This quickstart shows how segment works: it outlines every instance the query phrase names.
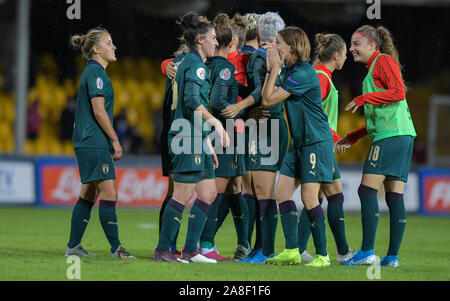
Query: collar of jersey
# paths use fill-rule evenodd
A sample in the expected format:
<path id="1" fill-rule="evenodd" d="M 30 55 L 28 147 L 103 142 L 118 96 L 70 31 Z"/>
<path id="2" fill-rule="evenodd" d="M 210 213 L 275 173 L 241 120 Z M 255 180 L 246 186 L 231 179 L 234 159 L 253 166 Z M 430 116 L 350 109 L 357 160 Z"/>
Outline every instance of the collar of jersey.
<path id="1" fill-rule="evenodd" d="M 253 52 L 257 50 L 253 47 L 249 45 L 244 45 L 241 50 L 244 51 L 242 50 L 247 50 Z"/>
<path id="2" fill-rule="evenodd" d="M 87 62 L 87 64 L 97 64 L 103 69 L 104 69 L 102 65 L 97 61 L 92 59 L 89 59 Z"/>
<path id="3" fill-rule="evenodd" d="M 301 65 L 303 62 L 301 61 L 297 61 L 296 63 L 289 68 L 288 69 L 288 70 L 292 70 L 296 67 Z"/>
<path id="4" fill-rule="evenodd" d="M 194 49 L 189 52 L 195 54 L 203 63 L 203 60 L 201 56 L 198 51 L 197 51 Z"/>
<path id="5" fill-rule="evenodd" d="M 214 60 L 219 59 L 220 60 L 221 59 L 227 61 L 229 61 L 227 59 L 221 56 L 214 56 L 210 58 L 212 59 L 210 60 Z"/>

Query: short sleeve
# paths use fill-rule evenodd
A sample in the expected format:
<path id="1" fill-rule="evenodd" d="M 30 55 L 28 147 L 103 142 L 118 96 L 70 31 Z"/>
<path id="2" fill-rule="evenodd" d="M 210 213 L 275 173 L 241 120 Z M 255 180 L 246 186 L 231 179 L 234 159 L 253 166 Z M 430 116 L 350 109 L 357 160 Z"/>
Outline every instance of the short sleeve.
<path id="1" fill-rule="evenodd" d="M 104 97 L 106 92 L 105 93 L 106 84 L 108 83 L 108 79 L 107 79 L 103 70 L 99 69 L 96 69 L 91 72 L 90 73 L 87 78 L 87 83 L 89 99 L 91 99 L 95 97 Z"/>
<path id="2" fill-rule="evenodd" d="M 233 74 L 234 76 L 234 70 L 236 69 L 227 66 L 223 66 L 225 67 L 221 68 L 216 79 L 214 83 L 214 85 L 219 85 L 227 87 L 231 87 L 233 84 L 234 79 L 235 81 Z"/>
<path id="3" fill-rule="evenodd" d="M 308 81 L 303 77 L 301 75 L 299 72 L 292 72 L 294 73 L 287 74 L 287 75 L 283 80 L 281 84 L 281 87 L 290 93 L 299 97 L 305 92 L 306 92 L 307 88 L 309 85 Z"/>

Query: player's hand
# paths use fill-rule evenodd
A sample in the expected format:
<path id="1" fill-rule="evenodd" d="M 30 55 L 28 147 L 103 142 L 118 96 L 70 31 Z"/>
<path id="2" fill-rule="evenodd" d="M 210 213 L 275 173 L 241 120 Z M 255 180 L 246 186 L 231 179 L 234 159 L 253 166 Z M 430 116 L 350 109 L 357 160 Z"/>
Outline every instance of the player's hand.
<path id="1" fill-rule="evenodd" d="M 347 148 L 350 148 L 351 146 L 349 139 L 346 134 L 346 136 L 345 137 L 335 143 L 334 146 L 335 150 L 337 154 L 343 154 Z"/>
<path id="2" fill-rule="evenodd" d="M 233 104 L 229 105 L 224 109 L 221 112 L 221 113 L 224 117 L 232 119 L 233 118 L 238 115 L 238 114 L 241 110 L 241 108 L 239 104 L 237 103 L 238 104 Z"/>
<path id="3" fill-rule="evenodd" d="M 355 113 L 358 108 L 358 105 L 357 107 L 356 103 L 354 99 L 345 107 L 345 111 L 348 111 L 353 108 L 352 114 Z"/>
<path id="4" fill-rule="evenodd" d="M 166 70 L 166 76 L 170 79 L 174 80 L 177 72 L 177 64 L 173 62 L 169 62 L 166 66 L 165 72 Z"/>
<path id="5" fill-rule="evenodd" d="M 270 48 L 267 49 L 267 56 L 269 64 L 271 68 L 275 68 L 279 69 L 282 67 L 284 59 L 284 57 L 280 57 L 276 44 L 272 44 L 271 43 Z M 270 70 L 272 69 L 267 69 Z"/>
<path id="6" fill-rule="evenodd" d="M 222 130 L 221 138 L 221 142 L 223 147 L 226 148 L 230 146 L 231 141 L 229 136 L 225 129 L 222 126 L 221 132 Z"/>
<path id="7" fill-rule="evenodd" d="M 217 169 L 219 167 L 219 163 L 217 155 L 214 150 L 213 150 L 211 154 L 212 158 L 213 164 L 214 169 Z"/>
<path id="8" fill-rule="evenodd" d="M 249 118 L 252 119 L 257 120 L 261 120 L 270 118 L 270 114 L 269 110 L 265 109 L 261 106 L 253 108 L 249 111 Z"/>
<path id="9" fill-rule="evenodd" d="M 120 144 L 119 140 L 114 140 L 116 141 L 112 141 L 112 147 L 114 152 L 112 156 L 112 159 L 115 161 L 120 160 L 123 154 L 123 150 Z"/>

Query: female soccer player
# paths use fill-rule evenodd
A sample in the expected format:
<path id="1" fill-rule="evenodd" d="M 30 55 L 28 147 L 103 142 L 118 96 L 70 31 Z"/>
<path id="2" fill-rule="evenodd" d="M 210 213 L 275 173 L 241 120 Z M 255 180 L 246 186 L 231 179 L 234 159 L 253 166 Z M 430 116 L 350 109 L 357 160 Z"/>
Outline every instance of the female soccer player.
<path id="1" fill-rule="evenodd" d="M 226 147 L 230 144 L 230 140 L 221 123 L 208 112 L 208 96 L 211 84 L 205 63 L 207 58 L 213 56 L 217 43 L 214 27 L 211 23 L 202 21 L 196 13 L 188 13 L 177 21 L 183 31 L 183 38 L 191 51 L 184 58 L 178 69 L 172 89 L 177 92 L 174 96 L 171 108 L 172 116 L 172 124 L 169 132 L 168 143 L 172 161 L 172 170 L 174 186 L 173 194 L 164 211 L 158 244 L 153 255 L 153 261 L 217 263 L 217 261 L 205 257 L 199 253 L 197 245 L 204 226 L 210 205 L 214 200 L 217 194 L 214 178 L 214 169 L 218 164 L 211 142 L 206 136 L 208 132 L 203 130 L 203 119 L 216 129 L 219 135 L 219 143 Z M 170 245 L 179 227 L 185 205 L 192 195 L 196 191 L 198 197 L 191 208 L 185 245 L 180 259 L 170 252 Z M 204 145 L 209 149 L 203 150 Z"/>
<path id="2" fill-rule="evenodd" d="M 73 132 L 73 141 L 82 184 L 79 198 L 72 212 L 70 238 L 64 255 L 91 256 L 81 245 L 81 240 L 90 218 L 90 212 L 97 199 L 100 198 L 99 217 L 105 234 L 111 246 L 111 257 L 136 259 L 123 248 L 119 239 L 116 211 L 117 193 L 113 161 L 119 160 L 123 154 L 122 148 L 112 125 L 113 116 L 114 96 L 113 88 L 106 72 L 106 68 L 110 62 L 116 61 L 115 52 L 116 48 L 113 43 L 110 35 L 106 29 L 96 28 L 88 31 L 86 35 L 76 35 L 71 38 L 71 45 L 77 49 L 81 49 L 83 57 L 88 60 L 85 68 L 81 76 L 77 98 L 77 102 Z"/>
<path id="3" fill-rule="evenodd" d="M 204 230 L 200 239 L 200 251 L 205 256 L 220 261 L 230 261 L 214 251 L 214 237 L 216 233 L 218 219 L 218 204 L 224 201 L 222 198 L 230 181 L 238 183 L 239 192 L 228 197 L 227 202 L 232 209 L 236 228 L 238 233 L 238 244 L 248 248 L 248 219 L 244 219 L 242 215 L 248 215 L 248 212 L 243 212 L 242 207 L 246 207 L 241 191 L 241 175 L 245 173 L 245 165 L 243 152 L 239 153 L 238 144 L 241 143 L 241 148 L 243 151 L 243 127 L 240 128 L 236 127 L 233 140 L 235 141 L 233 147 L 221 149 L 221 152 L 217 154 L 219 166 L 215 171 L 217 192 L 218 192 L 216 199 L 211 206 L 207 217 L 207 221 Z M 230 49 L 230 45 L 232 41 L 232 22 L 227 15 L 222 13 L 216 16 L 213 21 L 214 26 L 218 43 L 214 56 L 210 58 L 207 64 L 210 74 L 212 85 L 210 96 L 210 105 L 213 115 L 221 121 L 225 128 L 227 119 L 221 115 L 221 111 L 229 105 L 237 102 L 238 92 L 238 83 L 233 75 L 235 74 L 235 67 L 227 59 Z M 227 206 L 219 206 L 228 211 Z M 247 220 L 247 224 L 242 222 Z"/>
<path id="4" fill-rule="evenodd" d="M 318 76 L 321 88 L 322 102 L 323 109 L 327 115 L 333 136 L 333 141 L 338 142 L 340 138 L 337 133 L 338 109 L 338 92 L 332 82 L 332 73 L 336 70 L 341 70 L 346 60 L 346 53 L 347 51 L 345 42 L 338 34 L 316 34 L 315 38 L 316 42 L 316 55 L 314 67 Z M 352 256 L 352 251 L 348 246 L 345 233 L 345 229 L 343 205 L 344 199 L 342 184 L 340 177 L 339 168 L 334 158 L 333 175 L 333 183 L 327 186 L 323 191 L 328 200 L 327 213 L 328 222 L 334 236 L 337 248 L 337 261 L 340 262 L 347 260 Z M 306 248 L 311 231 L 311 227 L 306 213 L 306 209 L 303 209 L 300 215 L 298 226 L 299 244 L 299 251 L 302 255 L 302 261 L 312 261 L 312 257 L 306 252 Z M 323 197 L 323 193 L 319 198 L 319 202 L 322 203 Z M 309 255 L 309 260 L 306 257 Z"/>
<path id="5" fill-rule="evenodd" d="M 250 176 L 244 175 L 229 182 L 226 193 L 223 195 L 218 212 L 218 219 L 217 226 L 220 227 L 227 215 L 230 208 L 232 213 L 237 235 L 238 244 L 232 260 L 239 261 L 251 252 L 250 243 L 250 239 L 253 228 L 255 217 L 255 203 L 253 193 L 250 187 Z M 243 17 L 237 13 L 233 16 L 231 28 L 233 33 L 232 40 L 230 44 L 230 52 L 227 58 L 233 65 L 235 69 L 234 77 L 238 83 L 239 91 L 237 102 L 226 106 L 222 111 L 223 115 L 234 120 L 237 116 L 242 117 L 244 112 L 239 110 L 230 114 L 240 101 L 248 96 L 247 81 L 247 65 L 251 56 L 258 46 L 256 39 L 256 27 L 259 14 L 247 14 Z M 236 119 L 236 130 L 242 129 L 243 119 Z M 264 114 L 263 110 L 253 110 L 257 114 Z M 251 39 L 247 39 L 249 33 L 254 33 Z"/>
<path id="6" fill-rule="evenodd" d="M 374 251 L 374 245 L 379 215 L 377 192 L 383 182 L 390 215 L 390 240 L 387 255 L 381 259 L 381 265 L 399 267 L 398 254 L 406 223 L 406 212 L 404 204 L 404 185 L 408 176 L 414 141 L 416 134 L 407 103 L 405 87 L 402 76 L 398 53 L 394 45 L 392 35 L 383 25 L 376 28 L 365 24 L 352 34 L 350 51 L 355 61 L 366 64 L 368 72 L 362 84 L 362 95 L 357 97 L 347 105 L 346 110 L 353 109 L 354 113 L 359 107 L 364 106 L 364 113 L 366 121 L 366 126 L 345 136 L 342 140 L 337 143 L 337 150 L 341 152 L 355 142 L 361 136 L 368 133 L 372 143 L 365 161 L 361 183 L 358 190 L 361 205 L 363 236 L 361 248 L 353 257 L 340 264 L 349 265 L 373 264 L 377 261 Z"/>
<path id="7" fill-rule="evenodd" d="M 276 194 L 284 233 L 286 240 L 286 247 L 284 251 L 275 257 L 267 259 L 266 263 L 277 264 L 300 264 L 301 258 L 298 247 L 297 220 L 297 209 L 292 197 L 300 181 L 301 185 L 301 197 L 311 224 L 311 230 L 316 250 L 316 257 L 307 265 L 317 267 L 330 266 L 330 260 L 326 250 L 325 219 L 323 209 L 319 203 L 318 196 L 320 189 L 327 191 L 325 183 L 332 183 L 333 155 L 333 139 L 327 116 L 322 107 L 321 91 L 319 81 L 314 69 L 309 63 L 310 47 L 309 41 L 304 31 L 297 27 L 288 27 L 278 32 L 277 43 L 268 50 L 267 65 L 270 72 L 266 77 L 262 95 L 262 105 L 269 107 L 285 101 L 286 111 L 290 131 L 293 141 L 284 159 L 277 185 Z M 280 87 L 275 87 L 277 76 L 284 62 L 285 66 L 281 74 Z"/>
<path id="8" fill-rule="evenodd" d="M 259 139 L 255 137 L 248 137 L 246 144 L 246 169 L 251 171 L 251 177 L 254 187 L 256 197 L 259 202 L 260 208 L 261 245 L 255 245 L 254 250 L 240 262 L 263 263 L 266 259 L 274 256 L 274 235 L 278 221 L 276 201 L 273 197 L 274 195 L 274 185 L 276 177 L 276 171 L 280 169 L 283 158 L 287 148 L 288 140 L 288 131 L 284 113 L 283 105 L 279 103 L 269 108 L 270 119 L 258 123 L 260 132 L 264 122 L 266 126 L 266 133 L 258 133 Z M 278 31 L 284 28 L 285 24 L 283 20 L 277 13 L 268 12 L 259 17 L 258 32 L 259 47 L 251 57 L 247 66 L 248 84 L 252 91 L 249 96 L 237 104 L 239 107 L 239 111 L 252 106 L 257 107 L 261 106 L 261 93 L 267 71 L 266 62 L 266 50 L 273 41 L 274 43 Z M 274 137 L 272 137 L 272 125 L 278 125 L 278 131 Z M 270 146 L 270 151 L 263 150 L 263 146 Z M 266 162 L 270 158 L 274 159 L 275 162 Z"/>

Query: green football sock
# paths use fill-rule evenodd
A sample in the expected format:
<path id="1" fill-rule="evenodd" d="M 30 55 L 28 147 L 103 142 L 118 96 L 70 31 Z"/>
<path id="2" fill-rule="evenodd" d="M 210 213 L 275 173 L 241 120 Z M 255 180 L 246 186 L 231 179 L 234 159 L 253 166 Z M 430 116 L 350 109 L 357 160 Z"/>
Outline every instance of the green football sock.
<path id="1" fill-rule="evenodd" d="M 311 233 L 311 225 L 308 217 L 306 208 L 303 208 L 300 214 L 298 222 L 298 238 L 299 250 L 300 254 L 304 252 L 307 248 L 307 246 Z M 322 204 L 323 200 L 323 198 L 319 198 L 319 204 Z"/>
<path id="2" fill-rule="evenodd" d="M 111 246 L 111 253 L 115 252 L 121 243 L 120 244 L 118 229 L 116 210 L 116 201 L 100 200 L 99 209 L 99 214 L 100 220 L 102 227 L 107 239 Z"/>
<path id="3" fill-rule="evenodd" d="M 297 214 L 297 210 L 295 202 L 291 200 L 289 200 L 279 204 L 279 208 L 283 230 L 286 242 L 285 247 L 287 249 L 293 249 L 298 248 L 298 233 L 297 218 L 298 218 Z"/>
<path id="4" fill-rule="evenodd" d="M 90 219 L 90 215 L 92 207 L 93 207 L 94 203 L 83 199 L 80 197 L 74 207 L 72 211 L 71 224 L 70 236 L 68 246 L 69 248 L 73 248 L 79 244 L 80 244 L 86 228 Z"/>
<path id="5" fill-rule="evenodd" d="M 220 195 L 221 197 L 220 202 L 218 202 L 217 206 L 217 217 L 216 232 L 217 234 L 218 229 L 221 227 L 227 216 L 229 212 L 229 201 L 226 195 L 225 194 L 218 194 L 218 196 Z"/>
<path id="6" fill-rule="evenodd" d="M 237 243 L 247 248 L 249 247 L 248 230 L 248 209 L 247 204 L 243 198 L 242 193 L 229 196 L 229 202 L 230 206 L 237 235 Z"/>
<path id="7" fill-rule="evenodd" d="M 378 190 L 372 188 L 361 184 L 358 189 L 358 194 L 360 199 L 361 205 L 361 217 L 362 223 L 363 239 L 361 249 L 365 251 L 374 249 L 375 239 L 376 233 L 379 217 L 379 211 L 377 195 Z"/>
<path id="8" fill-rule="evenodd" d="M 262 251 L 263 255 L 268 256 L 274 253 L 275 238 L 276 230 L 278 222 L 278 212 L 276 200 L 270 199 L 260 201 L 261 224 L 262 246 Z"/>
<path id="9" fill-rule="evenodd" d="M 255 202 L 255 240 L 253 250 L 257 250 L 262 249 L 262 232 L 261 221 L 260 204 L 259 200 L 256 199 Z"/>
<path id="10" fill-rule="evenodd" d="M 257 202 L 254 196 L 249 194 L 244 194 L 243 196 L 248 208 L 248 234 L 247 232 L 248 240 L 248 241 L 251 246 L 251 242 L 254 228 L 255 224 L 256 212 L 256 202 Z"/>
<path id="11" fill-rule="evenodd" d="M 307 210 L 307 214 L 311 224 L 311 232 L 316 250 L 316 254 L 322 255 L 323 256 L 327 256 L 326 243 L 326 227 L 325 216 L 322 208 L 320 204 L 319 205 L 309 210 Z"/>
<path id="12" fill-rule="evenodd" d="M 184 210 L 185 206 L 178 202 L 172 199 L 170 199 L 167 203 L 163 213 L 161 227 L 158 244 L 156 249 L 160 251 L 164 251 L 169 250 L 173 240 L 176 234 L 178 233 L 181 222 L 183 210 Z"/>
<path id="13" fill-rule="evenodd" d="M 200 239 L 200 248 L 212 248 L 214 245 L 214 239 L 216 232 L 217 228 L 217 224 L 218 218 L 217 219 L 218 205 L 222 199 L 222 194 L 217 194 L 216 198 L 209 208 L 205 225 L 201 234 Z"/>
<path id="14" fill-rule="evenodd" d="M 336 244 L 338 253 L 342 255 L 346 255 L 349 249 L 348 244 L 346 239 L 345 228 L 344 212 L 343 207 L 344 197 L 343 193 L 339 193 L 334 195 L 327 197 L 328 203 L 327 212 L 327 216 L 328 222 L 334 237 Z"/>
<path id="15" fill-rule="evenodd" d="M 190 211 L 187 231 L 186 240 L 184 248 L 184 252 L 192 252 L 198 249 L 196 244 L 198 243 L 205 224 L 210 205 L 198 199 L 197 198 Z"/>
<path id="16" fill-rule="evenodd" d="M 306 212 L 306 208 L 303 208 L 300 214 L 298 222 L 298 238 L 299 252 L 302 253 L 307 249 L 307 245 L 310 237 L 311 231 L 311 226 Z"/>
<path id="17" fill-rule="evenodd" d="M 389 247 L 387 255 L 398 255 L 401 243 L 404 233 L 406 225 L 406 209 L 404 203 L 404 195 L 402 194 L 391 192 L 386 192 L 386 201 L 389 208 L 390 218 L 390 238 Z"/>

